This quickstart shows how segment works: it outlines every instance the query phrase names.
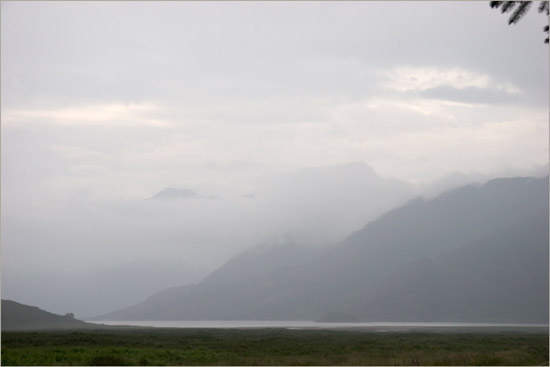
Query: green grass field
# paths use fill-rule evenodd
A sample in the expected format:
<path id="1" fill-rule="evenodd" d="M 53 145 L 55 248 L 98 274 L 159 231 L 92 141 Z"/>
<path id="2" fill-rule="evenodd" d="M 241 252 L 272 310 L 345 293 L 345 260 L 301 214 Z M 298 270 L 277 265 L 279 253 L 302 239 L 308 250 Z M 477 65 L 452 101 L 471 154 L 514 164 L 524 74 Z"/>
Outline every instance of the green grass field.
<path id="1" fill-rule="evenodd" d="M 2 332 L 1 365 L 221 365 L 413 365 L 416 360 L 421 365 L 548 365 L 548 333 L 523 333 L 501 332 L 484 333 L 412 332 L 395 332 L 381 333 L 358 331 L 263 329 L 135 329 L 131 330 L 60 332 Z"/>

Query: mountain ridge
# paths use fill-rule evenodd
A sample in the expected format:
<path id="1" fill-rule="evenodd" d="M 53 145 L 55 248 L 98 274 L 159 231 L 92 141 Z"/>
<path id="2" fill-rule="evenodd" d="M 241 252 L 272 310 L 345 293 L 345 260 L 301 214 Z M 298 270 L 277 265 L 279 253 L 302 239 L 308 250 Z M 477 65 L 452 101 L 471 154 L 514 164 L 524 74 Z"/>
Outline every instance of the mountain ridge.
<path id="1" fill-rule="evenodd" d="M 506 321 L 538 320 L 547 323 L 547 312 L 542 313 L 540 305 L 548 305 L 548 278 L 539 279 L 540 274 L 548 274 L 548 234 L 548 178 L 517 178 L 492 180 L 483 185 L 469 185 L 446 192 L 430 200 L 414 200 L 381 216 L 317 256 L 307 254 L 303 262 L 254 273 L 247 277 L 246 270 L 254 266 L 254 257 L 248 262 L 241 263 L 241 277 L 232 279 L 231 272 L 226 272 L 225 281 L 217 284 L 207 281 L 192 285 L 161 291 L 140 304 L 102 316 L 96 319 L 214 319 L 319 320 L 331 315 L 344 315 L 348 318 L 360 320 L 381 321 L 386 318 L 399 321 L 449 321 L 437 319 L 428 320 L 429 315 L 446 318 L 468 321 L 466 313 L 458 314 L 453 305 L 445 303 L 446 311 L 437 312 L 437 305 L 428 285 L 444 294 L 444 283 L 434 281 L 439 278 L 460 287 L 464 302 L 470 302 L 472 309 L 480 308 L 475 318 L 482 320 L 491 319 L 491 308 L 502 308 L 498 301 L 507 302 L 513 315 L 496 315 Z M 502 277 L 509 280 L 509 284 L 500 282 L 499 289 L 489 291 L 491 286 L 475 286 L 495 296 L 484 299 L 482 291 L 471 292 L 457 279 L 453 278 L 453 261 L 461 261 L 481 278 L 485 271 L 475 261 L 476 252 L 488 248 L 497 251 L 508 248 L 511 253 L 520 254 L 518 241 L 526 240 L 533 250 L 512 267 L 492 266 L 486 273 L 495 279 Z M 531 289 L 528 299 L 537 299 L 537 309 L 521 315 L 522 307 L 530 309 L 526 303 L 513 301 L 513 291 Z M 531 267 L 537 268 L 536 285 L 529 285 L 528 279 L 512 277 L 523 268 L 526 272 Z M 268 252 L 259 251 L 255 261 L 271 258 Z M 418 311 L 416 316 L 407 310 L 407 298 Z M 529 235 L 529 225 L 534 225 L 538 234 L 534 237 Z M 216 271 L 224 273 L 232 263 L 233 259 Z M 400 293 L 392 293 L 391 289 L 405 289 Z M 383 307 L 390 299 L 392 307 Z M 492 258 L 485 253 L 485 258 L 488 262 Z M 504 235 L 511 230 L 514 236 Z M 511 294 L 512 298 L 505 298 L 504 294 Z"/>

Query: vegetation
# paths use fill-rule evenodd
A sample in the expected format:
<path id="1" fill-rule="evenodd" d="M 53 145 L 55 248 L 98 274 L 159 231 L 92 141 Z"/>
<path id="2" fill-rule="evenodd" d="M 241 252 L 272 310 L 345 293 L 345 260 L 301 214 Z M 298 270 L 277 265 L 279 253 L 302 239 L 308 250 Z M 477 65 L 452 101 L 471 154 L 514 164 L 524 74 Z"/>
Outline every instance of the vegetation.
<path id="1" fill-rule="evenodd" d="M 262 329 L 145 329 L 106 331 L 101 330 L 34 332 L 2 332 L 2 365 L 411 365 L 415 364 L 424 365 L 533 365 L 548 364 L 548 333 L 508 332 L 475 333 L 471 332 L 392 332 L 382 333 L 357 331 Z"/>
<path id="2" fill-rule="evenodd" d="M 517 24 L 528 11 L 532 5 L 532 1 L 490 1 L 491 8 L 500 8 L 502 13 L 506 13 L 511 11 L 515 8 L 510 17 L 508 21 L 508 25 Z M 537 11 L 540 13 L 545 13 L 548 17 L 550 8 L 549 5 L 549 1 L 541 1 Z M 547 33 L 549 32 L 549 27 L 550 26 L 546 25 L 543 30 Z M 543 41 L 547 44 L 549 43 L 549 39 L 548 37 Z M 514 7 L 518 5 L 517 9 Z"/>

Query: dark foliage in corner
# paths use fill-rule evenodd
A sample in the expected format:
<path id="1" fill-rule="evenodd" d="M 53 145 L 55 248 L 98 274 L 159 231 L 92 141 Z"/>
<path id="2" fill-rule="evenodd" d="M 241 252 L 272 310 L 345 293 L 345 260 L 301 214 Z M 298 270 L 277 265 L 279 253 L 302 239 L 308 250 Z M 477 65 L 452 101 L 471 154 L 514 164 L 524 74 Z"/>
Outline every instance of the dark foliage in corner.
<path id="1" fill-rule="evenodd" d="M 516 24 L 528 11 L 532 5 L 532 1 L 490 1 L 491 8 L 500 8 L 502 13 L 506 13 L 511 11 L 515 8 L 510 17 L 508 21 L 509 24 Z M 549 1 L 541 1 L 538 8 L 538 13 L 545 13 L 547 17 L 549 14 Z M 543 30 L 547 33 L 549 32 L 549 27 L 550 26 L 546 25 Z M 544 42 L 547 44 L 549 43 L 549 39 L 547 36 Z"/>

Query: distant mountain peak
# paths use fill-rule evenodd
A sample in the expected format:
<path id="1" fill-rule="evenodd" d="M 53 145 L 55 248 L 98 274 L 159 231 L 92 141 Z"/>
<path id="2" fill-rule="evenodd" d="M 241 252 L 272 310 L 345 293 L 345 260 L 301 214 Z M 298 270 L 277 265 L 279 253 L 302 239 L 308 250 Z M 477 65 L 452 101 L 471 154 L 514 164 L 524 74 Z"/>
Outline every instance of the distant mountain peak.
<path id="1" fill-rule="evenodd" d="M 175 200 L 193 198 L 200 197 L 197 193 L 192 190 L 188 189 L 166 188 L 158 193 L 149 199 L 160 200 Z"/>
<path id="2" fill-rule="evenodd" d="M 216 195 L 211 195 L 207 196 L 201 195 L 190 189 L 166 188 L 155 195 L 148 200 L 173 201 L 188 199 L 198 199 L 219 200 L 223 198 Z"/>

